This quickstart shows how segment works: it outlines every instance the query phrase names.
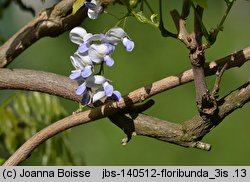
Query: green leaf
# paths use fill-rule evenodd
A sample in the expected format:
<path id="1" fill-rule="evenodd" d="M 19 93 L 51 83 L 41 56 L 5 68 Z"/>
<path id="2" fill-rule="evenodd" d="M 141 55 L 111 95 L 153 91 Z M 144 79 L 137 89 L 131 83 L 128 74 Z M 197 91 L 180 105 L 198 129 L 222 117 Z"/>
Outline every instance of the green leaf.
<path id="1" fill-rule="evenodd" d="M 132 12 L 137 20 L 140 22 L 150 24 L 156 27 L 158 27 L 158 22 L 154 22 L 157 15 L 153 14 L 153 16 L 151 16 L 151 20 L 144 16 L 143 12 L 142 11 L 138 12 L 133 12 L 132 10 Z"/>
<path id="2" fill-rule="evenodd" d="M 8 158 L 10 154 L 16 151 L 18 147 L 26 141 L 33 135 L 42 129 L 54 122 L 66 116 L 67 114 L 63 107 L 61 105 L 57 97 L 37 92 L 19 92 L 13 95 L 7 99 L 0 107 L 0 159 L 2 158 L 4 160 Z M 34 162 L 35 160 L 38 164 L 47 165 L 73 165 L 80 164 L 75 161 L 71 150 L 70 145 L 66 145 L 69 143 L 69 139 L 68 135 L 69 131 L 65 131 L 62 135 L 58 135 L 50 139 L 44 143 L 36 150 L 28 160 Z M 62 155 L 58 155 L 59 152 Z"/>
<path id="3" fill-rule="evenodd" d="M 73 7 L 72 14 L 74 14 L 85 4 L 83 3 L 87 0 L 76 0 L 74 3 L 72 9 Z"/>
<path id="4" fill-rule="evenodd" d="M 208 6 L 207 4 L 207 0 L 191 0 L 196 3 L 200 6 L 206 9 Z"/>
<path id="5" fill-rule="evenodd" d="M 136 16 L 137 20 L 138 20 L 143 23 L 146 23 L 148 19 L 144 16 L 142 11 L 141 11 L 137 13 L 136 12 Z"/>
<path id="6" fill-rule="evenodd" d="M 158 14 L 152 14 L 150 17 L 151 22 L 158 24 L 159 22 L 158 18 Z"/>

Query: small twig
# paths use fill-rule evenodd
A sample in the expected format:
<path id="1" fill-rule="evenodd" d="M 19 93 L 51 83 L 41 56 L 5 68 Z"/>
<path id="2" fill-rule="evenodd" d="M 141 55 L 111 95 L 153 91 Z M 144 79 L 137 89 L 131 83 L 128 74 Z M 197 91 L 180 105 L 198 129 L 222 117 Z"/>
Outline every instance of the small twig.
<path id="1" fill-rule="evenodd" d="M 200 30 L 198 31 L 202 33 L 207 40 L 209 39 L 209 34 L 202 20 L 203 8 L 199 6 L 195 7 L 193 1 L 191 4 L 193 9 L 194 9 L 195 16 L 196 16 L 195 18 L 197 22 L 194 24 L 197 24 L 196 27 L 199 27 Z"/>
<path id="2" fill-rule="evenodd" d="M 230 60 L 231 61 L 226 62 L 222 67 L 217 70 L 215 76 L 216 74 L 216 78 L 213 91 L 212 94 L 214 98 L 218 98 L 219 96 L 218 94 L 219 90 L 220 82 L 223 75 L 223 74 L 227 68 L 230 62 L 234 62 L 236 58 L 237 55 L 236 52 L 232 54 L 231 53 Z"/>
<path id="3" fill-rule="evenodd" d="M 120 21 L 120 18 L 118 17 L 114 14 L 104 10 L 103 13 L 107 14 L 113 17 L 119 21 Z"/>
<path id="4" fill-rule="evenodd" d="M 96 74 L 99 75 L 104 74 L 104 64 L 105 63 L 101 62 L 99 72 Z"/>
<path id="5" fill-rule="evenodd" d="M 159 0 L 159 15 L 160 13 L 159 18 L 159 30 L 161 31 L 161 35 L 164 37 L 170 37 L 177 38 L 177 35 L 167 30 L 164 26 L 163 20 L 162 9 L 162 0 Z"/>
<path id="6" fill-rule="evenodd" d="M 215 75 L 216 75 L 216 79 L 214 84 L 214 88 L 212 94 L 212 95 L 214 98 L 218 98 L 219 97 L 218 92 L 219 94 L 219 87 L 222 76 L 228 65 L 228 62 L 226 62 L 226 63 L 221 69 L 217 71 Z"/>
<path id="7" fill-rule="evenodd" d="M 220 30 L 222 26 L 223 28 L 223 25 L 232 7 L 235 1 L 236 0 L 232 0 L 229 4 L 224 15 L 223 16 L 220 22 L 218 27 L 219 27 Z"/>
<path id="8" fill-rule="evenodd" d="M 151 14 L 155 14 L 153 9 L 151 7 L 147 0 L 143 0 L 143 3 L 144 1 L 149 10 Z"/>
<path id="9" fill-rule="evenodd" d="M 210 46 L 214 44 L 215 42 L 219 32 L 223 30 L 223 25 L 234 3 L 236 1 L 234 0 L 230 2 L 227 7 L 226 11 L 223 16 L 219 24 L 216 28 L 211 30 L 209 34 L 209 37 L 208 38 L 206 37 L 207 40 L 209 45 L 207 46 Z"/>
<path id="10" fill-rule="evenodd" d="M 182 10 L 181 14 L 181 18 L 185 20 L 189 15 L 190 11 L 190 8 L 192 4 L 191 5 L 192 1 L 190 0 L 183 0 Z"/>
<path id="11" fill-rule="evenodd" d="M 124 25 L 125 20 L 126 22 L 127 17 L 131 16 L 131 14 L 129 10 L 128 13 L 122 17 L 117 19 L 119 20 L 116 22 L 114 27 L 115 27 L 119 26 L 122 22 L 123 20 L 123 28 L 125 28 Z"/>
<path id="12" fill-rule="evenodd" d="M 184 18 L 183 20 L 179 13 L 176 9 L 175 9 L 170 12 L 170 13 L 173 20 L 175 24 L 176 28 L 178 32 L 178 34 L 177 38 L 186 45 L 188 49 L 192 49 L 194 48 L 194 44 L 195 42 L 188 32 L 186 28 L 186 22 Z"/>
<path id="13" fill-rule="evenodd" d="M 201 46 L 202 44 L 203 28 L 204 30 L 203 26 L 204 26 L 202 22 L 204 8 L 203 8 L 198 5 L 196 6 L 198 7 L 194 7 L 193 2 L 192 4 L 195 12 L 194 19 L 194 34 L 197 46 L 196 44 L 196 48 L 197 47 Z"/>
<path id="14" fill-rule="evenodd" d="M 141 0 L 140 11 L 142 11 L 143 13 L 144 7 L 144 0 Z"/>

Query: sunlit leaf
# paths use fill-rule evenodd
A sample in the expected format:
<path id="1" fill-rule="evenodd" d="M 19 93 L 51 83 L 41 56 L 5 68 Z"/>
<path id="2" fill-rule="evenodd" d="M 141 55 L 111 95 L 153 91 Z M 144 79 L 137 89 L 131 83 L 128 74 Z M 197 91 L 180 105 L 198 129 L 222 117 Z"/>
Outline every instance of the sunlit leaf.
<path id="1" fill-rule="evenodd" d="M 83 3 L 87 0 L 76 0 L 73 5 L 72 15 L 73 14 L 74 14 L 85 4 Z"/>
<path id="2" fill-rule="evenodd" d="M 158 23 L 158 14 L 152 14 L 150 17 L 151 22 L 156 23 Z"/>
<path id="3" fill-rule="evenodd" d="M 150 19 L 149 19 L 144 15 L 142 11 L 138 12 L 132 12 L 137 20 L 140 22 L 145 23 L 152 25 L 156 27 L 158 27 L 158 23 L 155 22 Z M 153 18 L 156 18 L 154 16 L 153 14 Z"/>
<path id="4" fill-rule="evenodd" d="M 136 17 L 140 22 L 145 23 L 146 23 L 148 19 L 144 16 L 142 11 L 141 11 L 137 13 L 136 12 Z"/>

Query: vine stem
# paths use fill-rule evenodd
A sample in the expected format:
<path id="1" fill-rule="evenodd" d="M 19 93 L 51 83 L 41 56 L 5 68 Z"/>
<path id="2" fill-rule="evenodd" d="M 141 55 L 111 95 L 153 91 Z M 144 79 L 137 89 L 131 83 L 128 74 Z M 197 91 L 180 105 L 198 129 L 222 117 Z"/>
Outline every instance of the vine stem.
<path id="1" fill-rule="evenodd" d="M 231 2 L 230 3 L 228 6 L 226 11 L 221 20 L 219 24 L 219 28 L 222 27 L 231 9 L 235 1 L 236 0 L 234 0 Z"/>
<path id="2" fill-rule="evenodd" d="M 151 7 L 147 0 L 143 0 L 151 13 L 151 14 L 155 14 L 153 9 Z"/>
<path id="3" fill-rule="evenodd" d="M 178 37 L 177 34 L 175 34 L 169 31 L 164 27 L 163 18 L 162 13 L 163 15 L 162 10 L 162 0 L 159 0 L 159 15 L 160 13 L 159 17 L 160 15 L 159 20 L 159 30 L 161 31 L 161 35 L 164 37 L 171 37 L 176 38 Z"/>

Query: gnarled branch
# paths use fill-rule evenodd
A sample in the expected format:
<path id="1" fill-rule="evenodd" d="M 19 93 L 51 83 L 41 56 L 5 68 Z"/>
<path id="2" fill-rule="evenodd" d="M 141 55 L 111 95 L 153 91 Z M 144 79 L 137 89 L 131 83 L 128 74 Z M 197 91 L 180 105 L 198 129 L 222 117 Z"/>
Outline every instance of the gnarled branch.
<path id="1" fill-rule="evenodd" d="M 209 132 L 225 118 L 225 117 L 236 109 L 241 107 L 250 100 L 250 81 L 230 94 L 223 98 L 219 100 L 220 105 L 216 117 L 210 122 L 204 121 L 200 115 L 198 115 L 182 124 L 176 124 L 160 120 L 156 118 L 137 113 L 136 116 L 129 114 L 129 119 L 133 121 L 132 123 L 132 127 L 137 134 L 153 137 L 158 139 L 177 144 L 182 146 L 189 147 L 200 148 L 205 150 L 209 150 L 210 146 L 199 141 L 204 136 Z M 105 117 L 110 116 L 120 111 L 122 107 L 120 107 L 115 103 L 109 103 L 108 105 L 102 106 L 83 112 L 69 116 L 50 125 L 36 134 L 32 137 L 26 142 L 4 163 L 5 166 L 16 165 L 25 160 L 32 151 L 43 142 L 53 136 L 65 130 L 78 125 L 87 123 Z M 126 124 L 127 119 L 121 121 Z"/>
<path id="2" fill-rule="evenodd" d="M 250 82 L 248 82 L 243 85 L 218 101 L 218 111 L 210 121 L 204 120 L 203 117 L 198 114 L 191 119 L 184 122 L 180 124 L 174 123 L 143 114 L 132 111 L 122 116 L 117 114 L 110 116 L 111 120 L 125 131 L 135 132 L 138 135 L 149 136 L 160 140 L 165 141 L 176 144 L 186 147 L 198 148 L 204 150 L 210 150 L 211 146 L 208 144 L 199 141 L 203 138 L 203 137 L 219 124 L 224 118 L 235 110 L 242 107 L 245 103 L 249 102 L 250 98 Z"/>
<path id="3" fill-rule="evenodd" d="M 128 120 L 132 121 L 133 129 L 129 131 L 135 131 L 138 135 L 145 135 L 187 147 L 194 147 L 209 150 L 210 146 L 199 141 L 202 137 L 217 125 L 227 115 L 234 110 L 240 107 L 244 104 L 249 101 L 249 82 L 241 88 L 220 100 L 219 111 L 210 122 L 204 122 L 202 118 L 198 115 L 192 119 L 183 123 L 182 125 L 179 125 L 164 121 L 138 113 L 129 114 Z M 110 116 L 110 118 L 117 116 L 113 115 L 121 111 L 125 108 L 133 104 L 146 99 L 156 94 L 193 80 L 192 70 L 188 70 L 177 76 L 171 76 L 156 82 L 148 86 L 135 90 L 125 97 L 124 100 L 118 103 L 114 102 L 80 113 L 67 117 L 47 127 L 35 135 L 13 154 L 10 159 L 6 161 L 5 165 L 16 165 L 25 160 L 30 153 L 41 143 L 51 137 L 69 128 L 105 117 Z M 80 98 L 75 96 L 74 95 L 75 82 L 69 79 L 54 74 L 50 74 L 38 71 L 0 69 L 0 88 L 25 89 L 39 91 L 61 96 L 79 102 Z M 215 73 L 218 68 L 228 62 L 228 69 L 235 66 L 240 66 L 250 59 L 250 48 L 247 48 L 234 54 L 235 58 L 232 63 L 231 55 L 211 63 L 206 66 L 206 75 L 211 75 Z M 118 118 L 114 118 L 116 123 L 119 122 Z M 69 93 L 64 92 L 67 87 Z"/>
<path id="4" fill-rule="evenodd" d="M 25 26 L 21 29 L 3 44 L 0 48 L 0 68 L 7 65 L 15 58 L 35 42 L 41 38 L 47 36 L 55 37 L 61 34 L 66 31 L 71 29 L 76 26 L 80 25 L 86 16 L 86 8 L 83 7 L 74 14 L 75 15 L 71 14 L 72 10 L 72 6 L 75 0 L 63 0 L 51 8 L 42 11 L 33 19 Z"/>

